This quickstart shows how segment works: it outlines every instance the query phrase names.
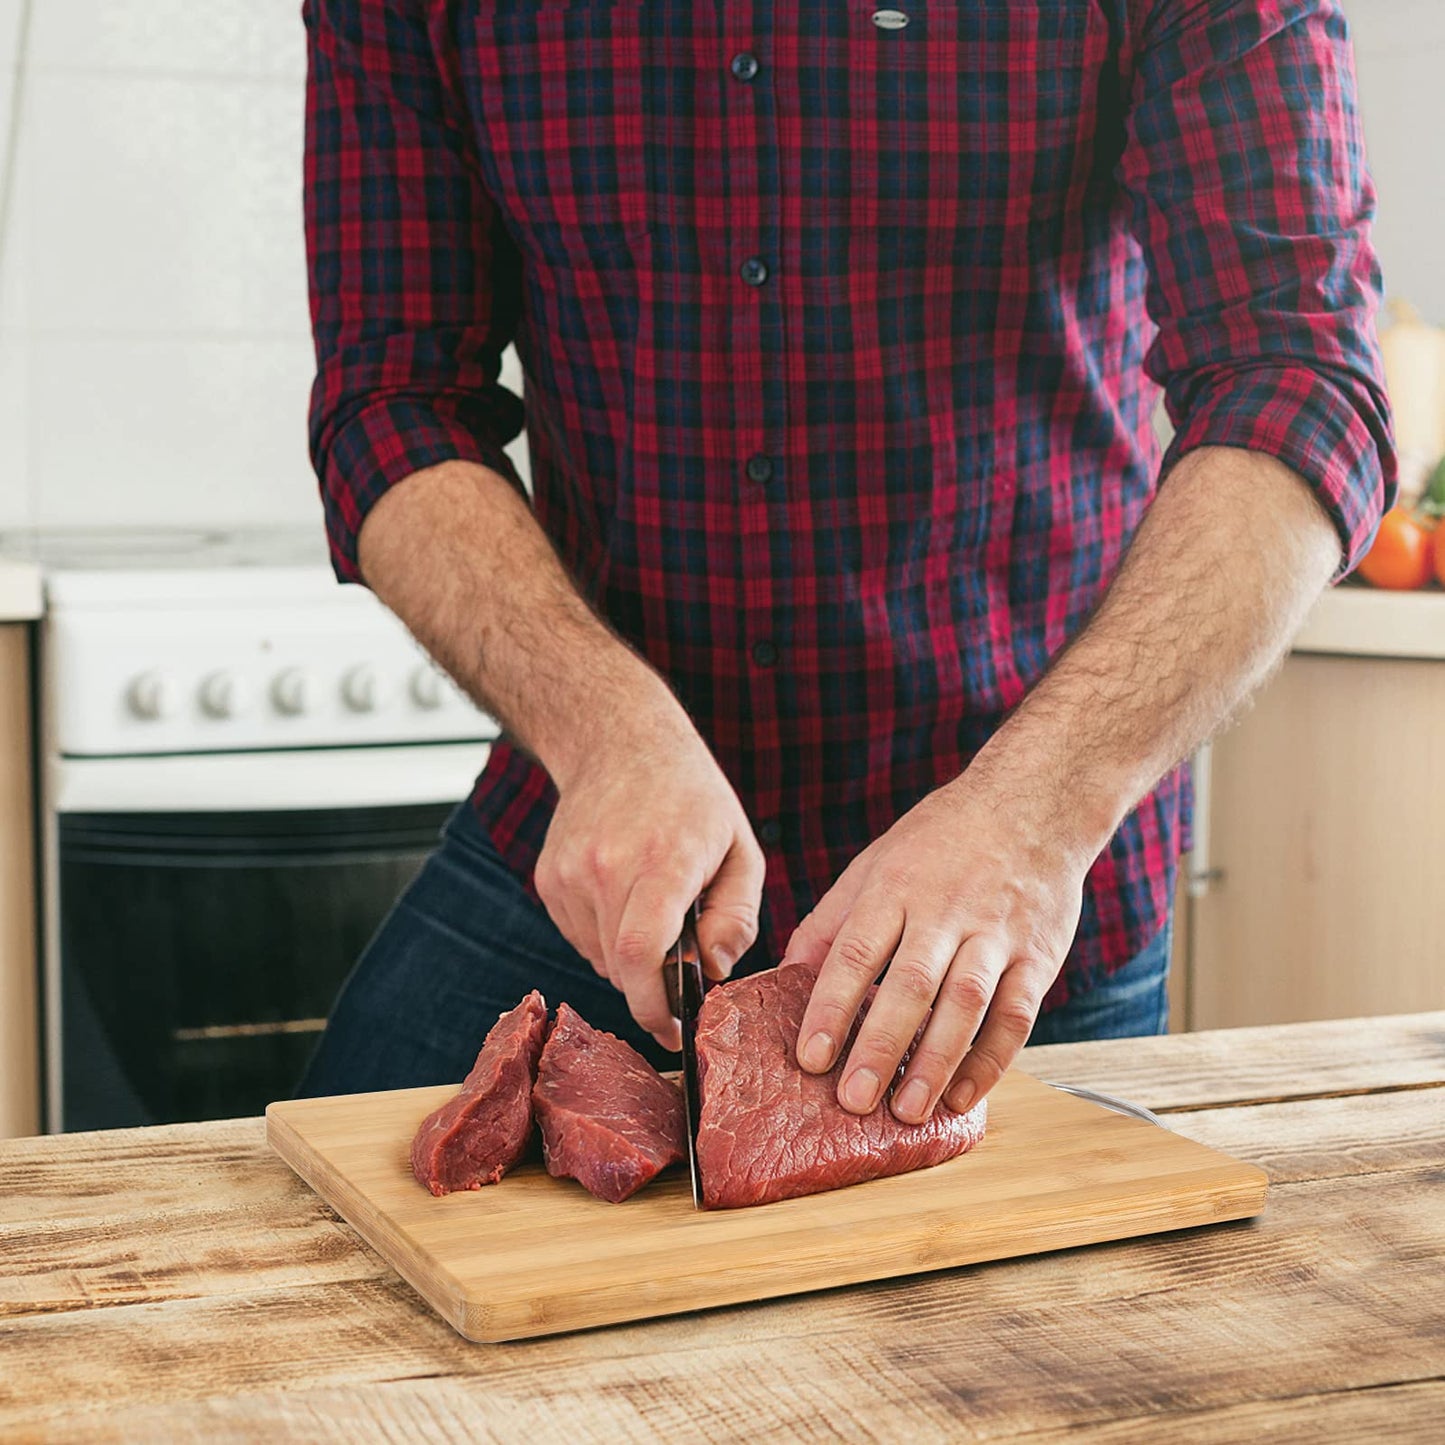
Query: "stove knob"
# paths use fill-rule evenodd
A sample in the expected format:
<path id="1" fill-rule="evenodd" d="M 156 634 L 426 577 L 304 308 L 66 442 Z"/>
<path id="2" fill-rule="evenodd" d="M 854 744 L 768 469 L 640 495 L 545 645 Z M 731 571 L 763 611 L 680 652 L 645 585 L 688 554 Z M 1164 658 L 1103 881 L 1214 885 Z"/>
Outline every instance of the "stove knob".
<path id="1" fill-rule="evenodd" d="M 307 712 L 311 701 L 312 687 L 308 674 L 300 668 L 286 668 L 275 677 L 271 686 L 271 699 L 276 711 L 288 716 L 299 716 Z"/>
<path id="2" fill-rule="evenodd" d="M 386 701 L 386 690 L 376 670 L 369 665 L 363 664 L 351 669 L 344 677 L 342 683 L 342 696 L 347 708 L 358 713 L 370 713 L 379 710 Z"/>
<path id="3" fill-rule="evenodd" d="M 410 679 L 409 689 L 412 700 L 418 708 L 428 711 L 433 711 L 441 708 L 445 700 L 445 684 L 442 675 L 434 668 L 424 664 L 414 670 Z"/>
<path id="4" fill-rule="evenodd" d="M 231 719 L 244 714 L 248 709 L 250 700 L 244 683 L 233 674 L 219 670 L 204 679 L 199 690 L 199 697 L 202 708 L 210 717 L 218 719 Z"/>
<path id="5" fill-rule="evenodd" d="M 132 682 L 127 692 L 126 698 L 130 711 L 138 718 L 150 721 L 162 720 L 176 713 L 179 700 L 178 690 L 173 679 L 166 674 L 156 671 L 148 671 L 136 677 Z"/>

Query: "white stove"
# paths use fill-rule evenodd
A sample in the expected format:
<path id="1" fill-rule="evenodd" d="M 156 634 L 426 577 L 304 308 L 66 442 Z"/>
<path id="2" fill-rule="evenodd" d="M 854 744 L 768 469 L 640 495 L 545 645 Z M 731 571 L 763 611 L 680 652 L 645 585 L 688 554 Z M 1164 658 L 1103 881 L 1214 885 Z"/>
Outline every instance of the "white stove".
<path id="1" fill-rule="evenodd" d="M 452 741 L 489 738 L 496 730 L 427 657 L 399 621 L 364 588 L 339 586 L 331 573 L 319 535 L 287 532 L 49 534 L 33 538 L 33 553 L 43 569 L 46 601 L 46 692 L 55 751 L 66 757 L 132 756 Z"/>
<path id="2" fill-rule="evenodd" d="M 372 929 L 431 847 L 446 816 L 470 791 L 498 729 L 432 663 L 393 614 L 365 589 L 335 582 L 319 529 L 306 531 L 109 531 L 0 535 L 0 554 L 36 561 L 42 573 L 46 607 L 39 634 L 40 793 L 47 1121 L 50 1128 L 100 1127 L 254 1111 L 288 1087 L 336 989 Z"/>
<path id="3" fill-rule="evenodd" d="M 364 588 L 336 583 L 319 532 L 309 529 L 223 532 L 153 531 L 56 532 L 0 537 L 0 553 L 32 557 L 42 568 L 46 605 L 42 636 L 42 734 L 61 807 L 130 809 L 140 796 L 179 809 L 236 806 L 336 803 L 353 787 L 359 805 L 462 797 L 479 768 L 477 747 L 498 731 L 429 659 L 398 619 Z M 410 761 L 355 757 L 353 750 L 441 745 L 413 755 Z M 149 770 L 115 765 L 153 758 Z"/>

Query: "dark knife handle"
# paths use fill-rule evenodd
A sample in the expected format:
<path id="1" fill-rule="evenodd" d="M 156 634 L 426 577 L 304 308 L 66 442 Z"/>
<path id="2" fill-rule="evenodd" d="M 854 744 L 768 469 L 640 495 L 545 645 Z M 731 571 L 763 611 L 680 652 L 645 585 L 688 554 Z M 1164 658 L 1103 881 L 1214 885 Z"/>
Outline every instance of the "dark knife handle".
<path id="1" fill-rule="evenodd" d="M 698 915 L 698 907 L 695 903 L 688 911 L 678 938 L 670 950 L 664 966 L 664 975 L 669 1006 L 672 1016 L 677 1019 L 694 1018 L 701 1004 L 705 986 L 699 948 L 696 937 L 696 919 Z M 687 980 L 689 1009 L 684 1010 L 684 980 Z"/>

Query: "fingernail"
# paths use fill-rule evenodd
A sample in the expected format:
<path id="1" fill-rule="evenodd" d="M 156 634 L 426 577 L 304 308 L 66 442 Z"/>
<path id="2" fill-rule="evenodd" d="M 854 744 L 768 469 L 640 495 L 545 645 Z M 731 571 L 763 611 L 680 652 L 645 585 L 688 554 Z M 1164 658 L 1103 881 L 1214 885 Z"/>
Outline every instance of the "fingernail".
<path id="1" fill-rule="evenodd" d="M 893 1113 L 907 1122 L 920 1123 L 926 1114 L 929 1097 L 929 1087 L 920 1079 L 912 1079 L 905 1083 L 901 1090 L 893 1098 Z"/>
<path id="2" fill-rule="evenodd" d="M 844 1082 L 841 1093 L 841 1100 L 845 1107 L 857 1113 L 869 1113 L 875 1108 L 881 1088 L 881 1082 L 877 1074 L 867 1068 L 860 1068 L 853 1071 Z"/>
<path id="3" fill-rule="evenodd" d="M 800 1062 L 805 1069 L 817 1073 L 823 1072 L 831 1066 L 835 1042 L 829 1034 L 818 1031 L 807 1040 L 800 1054 Z"/>
<path id="4" fill-rule="evenodd" d="M 964 1113 L 972 1106 L 976 1093 L 976 1088 L 971 1082 L 964 1082 L 957 1086 L 948 1097 L 948 1107 L 959 1113 Z"/>
<path id="5" fill-rule="evenodd" d="M 717 976 L 721 978 L 727 978 L 731 973 L 736 961 L 733 955 L 728 949 L 721 947 L 715 947 L 712 951 L 712 958 L 713 968 Z"/>

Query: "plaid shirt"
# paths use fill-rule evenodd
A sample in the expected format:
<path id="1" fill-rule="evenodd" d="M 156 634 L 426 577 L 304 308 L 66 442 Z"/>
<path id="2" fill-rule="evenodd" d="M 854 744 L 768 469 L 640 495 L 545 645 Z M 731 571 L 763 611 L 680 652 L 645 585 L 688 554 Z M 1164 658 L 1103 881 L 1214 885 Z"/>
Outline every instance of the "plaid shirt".
<path id="1" fill-rule="evenodd" d="M 501 447 L 524 425 L 521 401 L 498 385 L 500 351 L 514 340 L 524 369 L 535 514 L 587 596 L 672 684 L 744 802 L 768 857 L 759 958 L 777 959 L 791 929 L 854 855 L 929 790 L 958 773 L 1090 615 L 1151 499 L 1162 466 L 1150 422 L 1162 384 L 1177 432 L 1169 458 L 1209 443 L 1271 452 L 1307 478 L 1337 525 L 1348 564 L 1368 545 L 1388 493 L 1394 464 L 1372 321 L 1379 288 L 1346 22 L 1329 0 L 908 0 L 875 13 L 875 0 L 389 0 L 310 0 L 306 212 L 318 362 L 310 431 L 338 575 L 355 580 L 357 530 L 382 492 L 418 468 L 461 457 L 515 476 Z M 1049 1007 L 1137 953 L 1165 918 L 1186 823 L 1188 779 L 1174 772 L 1127 819 L 1089 874 L 1079 935 Z M 529 879 L 556 797 L 538 765 L 503 741 L 479 781 L 474 803 L 504 859 Z"/>

